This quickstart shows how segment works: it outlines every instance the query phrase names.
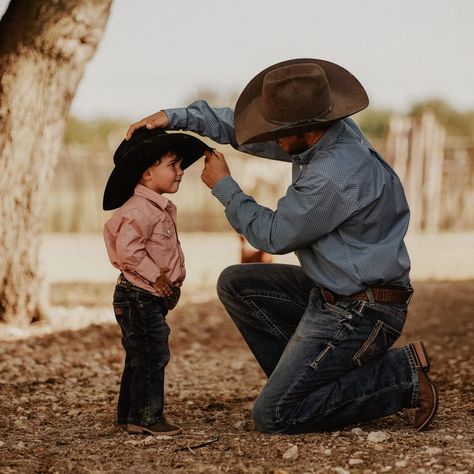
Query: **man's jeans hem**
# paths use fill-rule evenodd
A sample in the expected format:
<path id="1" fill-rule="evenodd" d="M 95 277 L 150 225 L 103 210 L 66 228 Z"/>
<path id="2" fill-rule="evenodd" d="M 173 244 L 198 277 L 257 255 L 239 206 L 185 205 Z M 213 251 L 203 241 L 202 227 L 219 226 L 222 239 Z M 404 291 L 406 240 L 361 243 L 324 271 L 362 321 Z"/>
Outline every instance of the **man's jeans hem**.
<path id="1" fill-rule="evenodd" d="M 418 372 L 417 374 L 416 362 L 410 349 L 409 346 L 406 346 L 403 348 L 409 362 L 410 370 L 413 386 L 413 390 L 409 408 L 417 407 L 418 403 L 419 387 Z"/>

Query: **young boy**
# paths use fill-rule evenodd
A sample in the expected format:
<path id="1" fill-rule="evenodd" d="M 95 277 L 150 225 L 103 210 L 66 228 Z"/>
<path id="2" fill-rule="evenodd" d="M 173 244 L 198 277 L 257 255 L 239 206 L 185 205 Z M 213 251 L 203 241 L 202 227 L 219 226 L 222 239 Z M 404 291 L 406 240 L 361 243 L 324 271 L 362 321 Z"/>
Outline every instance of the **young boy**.
<path id="1" fill-rule="evenodd" d="M 131 140 L 122 142 L 114 155 L 115 166 L 106 185 L 103 204 L 104 210 L 118 209 L 104 226 L 104 238 L 111 264 L 121 271 L 115 290 L 113 303 L 115 315 L 122 332 L 122 343 L 126 353 L 124 370 L 122 376 L 117 410 L 118 424 L 126 425 L 129 433 L 160 435 L 175 435 L 182 429 L 167 422 L 163 415 L 164 399 L 164 370 L 169 360 L 168 336 L 170 331 L 165 319 L 168 311 L 176 305 L 185 275 L 184 258 L 176 231 L 176 206 L 162 194 L 177 192 L 183 175 L 183 170 L 199 158 L 209 147 L 197 138 L 181 133 L 169 134 L 160 129 L 150 130 L 143 128 L 136 132 Z"/>

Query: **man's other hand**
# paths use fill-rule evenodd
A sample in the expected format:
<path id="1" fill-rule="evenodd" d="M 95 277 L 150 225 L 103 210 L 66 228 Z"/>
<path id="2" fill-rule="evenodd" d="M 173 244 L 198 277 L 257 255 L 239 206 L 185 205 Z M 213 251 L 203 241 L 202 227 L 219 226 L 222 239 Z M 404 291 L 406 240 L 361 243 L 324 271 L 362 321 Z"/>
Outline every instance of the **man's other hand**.
<path id="1" fill-rule="evenodd" d="M 205 151 L 205 166 L 202 172 L 201 177 L 202 181 L 211 189 L 212 189 L 218 181 L 222 178 L 226 176 L 231 176 L 231 174 L 223 154 L 216 150 L 212 151 Z"/>
<path id="2" fill-rule="evenodd" d="M 167 128 L 170 122 L 168 117 L 165 112 L 162 110 L 158 112 L 142 119 L 141 120 L 130 125 L 127 131 L 126 136 L 126 140 L 130 140 L 135 130 L 145 126 L 149 129 L 158 128 Z"/>

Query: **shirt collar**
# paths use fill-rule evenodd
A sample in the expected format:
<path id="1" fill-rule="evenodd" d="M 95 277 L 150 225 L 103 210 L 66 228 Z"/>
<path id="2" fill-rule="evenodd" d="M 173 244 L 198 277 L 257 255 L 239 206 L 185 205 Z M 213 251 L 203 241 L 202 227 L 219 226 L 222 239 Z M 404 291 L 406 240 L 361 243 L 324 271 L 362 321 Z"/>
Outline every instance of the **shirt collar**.
<path id="1" fill-rule="evenodd" d="M 321 139 L 312 146 L 309 149 L 298 155 L 293 155 L 293 161 L 298 164 L 301 165 L 307 164 L 317 152 L 326 148 L 333 144 L 344 128 L 344 124 L 342 120 L 338 120 L 329 127 Z"/>
<path id="2" fill-rule="evenodd" d="M 137 184 L 134 191 L 134 195 L 140 196 L 145 198 L 151 201 L 159 206 L 160 208 L 165 209 L 170 204 L 169 200 L 160 194 L 152 190 L 141 184 Z"/>

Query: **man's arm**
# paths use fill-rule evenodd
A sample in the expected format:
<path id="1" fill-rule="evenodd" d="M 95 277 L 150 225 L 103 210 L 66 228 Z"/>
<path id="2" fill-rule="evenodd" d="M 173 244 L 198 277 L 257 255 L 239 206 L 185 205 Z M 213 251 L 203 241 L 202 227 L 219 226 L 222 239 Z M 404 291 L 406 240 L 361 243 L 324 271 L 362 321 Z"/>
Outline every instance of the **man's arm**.
<path id="1" fill-rule="evenodd" d="M 206 185 L 212 189 L 212 193 L 225 207 L 225 213 L 229 222 L 237 232 L 243 234 L 254 248 L 273 254 L 284 254 L 310 245 L 333 230 L 357 211 L 357 201 L 349 197 L 328 177 L 321 175 L 313 175 L 289 186 L 286 195 L 280 199 L 275 211 L 260 205 L 250 196 L 245 194 L 231 176 L 222 153 L 216 151 L 206 153 L 206 165 L 201 178 Z"/>
<path id="2" fill-rule="evenodd" d="M 145 126 L 148 128 L 168 128 L 174 130 L 182 130 L 191 131 L 210 138 L 216 142 L 222 144 L 229 144 L 238 150 L 249 154 L 281 161 L 291 161 L 291 156 L 286 153 L 273 141 L 239 146 L 235 138 L 234 119 L 234 113 L 232 109 L 228 108 L 212 108 L 205 100 L 199 100 L 184 108 L 180 108 L 166 109 L 151 115 L 131 125 L 128 130 L 126 135 L 126 139 L 130 139 L 134 131 L 139 128 Z"/>

